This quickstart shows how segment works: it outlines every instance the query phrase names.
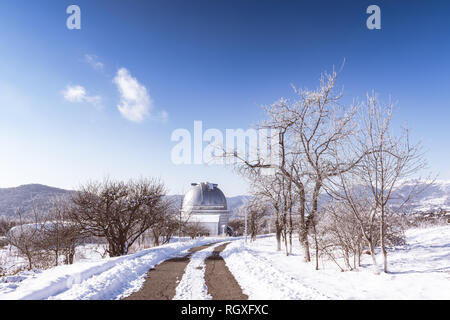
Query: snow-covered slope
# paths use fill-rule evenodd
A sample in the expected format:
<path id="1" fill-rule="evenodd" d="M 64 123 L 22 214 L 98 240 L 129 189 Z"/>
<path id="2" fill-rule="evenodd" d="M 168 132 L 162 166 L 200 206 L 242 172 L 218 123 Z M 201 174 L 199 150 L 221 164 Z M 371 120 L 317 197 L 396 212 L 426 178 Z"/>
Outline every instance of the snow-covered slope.
<path id="1" fill-rule="evenodd" d="M 412 180 L 409 182 L 404 184 L 396 190 L 395 189 L 394 197 L 398 199 L 403 199 L 410 193 L 414 186 L 420 192 L 412 198 L 408 204 L 408 208 L 412 211 L 428 212 L 433 211 L 437 211 L 441 209 L 446 210 L 450 210 L 450 181 L 437 181 L 430 185 L 425 182 L 420 183 L 417 186 L 416 181 Z"/>
<path id="2" fill-rule="evenodd" d="M 340 272 L 332 262 L 326 262 L 320 265 L 321 271 L 314 270 L 314 263 L 304 264 L 297 239 L 294 243 L 294 255 L 288 257 L 282 252 L 275 252 L 276 242 L 274 238 L 262 238 L 245 245 L 243 241 L 237 241 L 229 245 L 222 254 L 228 267 L 250 299 L 450 299 L 450 226 L 445 226 L 426 229 L 416 229 L 407 231 L 407 238 L 408 244 L 390 251 L 388 255 L 390 274 L 375 274 L 370 264 L 369 255 L 363 258 L 363 267 L 356 271 Z"/>
<path id="3" fill-rule="evenodd" d="M 189 248 L 216 241 L 226 241 L 233 240 L 221 254 L 231 272 L 250 299 L 450 299 L 450 225 L 424 229 L 407 230 L 407 245 L 394 248 L 388 252 L 390 274 L 374 274 L 368 255 L 362 258 L 363 265 L 355 271 L 342 272 L 330 261 L 321 262 L 319 271 L 314 270 L 314 263 L 304 263 L 298 240 L 294 240 L 294 254 L 288 257 L 282 252 L 276 252 L 276 240 L 273 235 L 259 237 L 255 242 L 245 244 L 244 238 L 204 238 L 193 241 L 179 242 L 141 251 L 131 255 L 88 262 L 80 262 L 67 266 L 59 266 L 42 272 L 25 272 L 13 277 L 0 278 L 0 299 L 116 299 L 126 296 L 139 289 L 145 280 L 144 276 L 149 269 L 169 258 L 186 254 Z M 177 290 L 177 299 L 209 299 L 202 277 L 204 272 L 197 267 L 203 266 L 204 259 L 212 252 L 213 246 L 193 255 Z"/>
<path id="4" fill-rule="evenodd" d="M 223 241 L 227 238 L 203 238 L 197 240 L 173 243 L 141 251 L 131 255 L 120 257 L 103 259 L 93 262 L 81 262 L 70 265 L 59 266 L 37 273 L 25 272 L 17 276 L 7 277 L 0 280 L 0 299 L 29 299 L 33 300 L 48 299 L 63 299 L 67 300 L 74 299 L 116 299 L 126 296 L 139 289 L 144 281 L 144 277 L 148 270 L 166 259 L 180 255 L 184 255 L 189 248 L 216 241 Z"/>

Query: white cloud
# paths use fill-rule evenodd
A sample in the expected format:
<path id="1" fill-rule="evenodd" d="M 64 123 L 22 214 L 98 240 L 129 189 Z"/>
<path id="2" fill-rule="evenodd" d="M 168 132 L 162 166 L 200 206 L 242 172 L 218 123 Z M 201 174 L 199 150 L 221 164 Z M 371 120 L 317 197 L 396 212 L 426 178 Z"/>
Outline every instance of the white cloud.
<path id="1" fill-rule="evenodd" d="M 81 102 L 85 99 L 86 95 L 86 91 L 84 87 L 78 85 L 76 86 L 67 86 L 63 93 L 65 99 L 70 102 Z"/>
<path id="2" fill-rule="evenodd" d="M 85 55 L 85 61 L 89 64 L 96 70 L 103 70 L 104 66 L 104 64 L 100 61 L 96 55 L 86 54 Z"/>
<path id="3" fill-rule="evenodd" d="M 153 102 L 148 93 L 146 87 L 139 83 L 136 78 L 132 77 L 127 69 L 123 68 L 120 68 L 117 73 L 114 79 L 114 83 L 116 84 L 121 96 L 120 104 L 117 107 L 121 114 L 127 119 L 134 122 L 142 122 L 145 118 L 150 116 L 150 112 L 153 108 Z M 167 114 L 166 112 L 165 118 L 167 118 Z"/>
<path id="4" fill-rule="evenodd" d="M 168 114 L 166 111 L 162 111 L 157 114 L 157 115 L 152 117 L 154 121 L 155 120 L 163 123 L 166 123 L 168 120 L 169 115 Z"/>
<path id="5" fill-rule="evenodd" d="M 83 87 L 79 85 L 74 86 L 70 86 L 68 85 L 65 90 L 64 89 L 62 93 L 63 95 L 65 100 L 66 100 L 73 103 L 81 103 L 85 102 L 90 104 L 97 108 L 101 108 L 102 106 L 102 100 L 101 96 L 91 96 L 87 95 L 86 89 Z"/>

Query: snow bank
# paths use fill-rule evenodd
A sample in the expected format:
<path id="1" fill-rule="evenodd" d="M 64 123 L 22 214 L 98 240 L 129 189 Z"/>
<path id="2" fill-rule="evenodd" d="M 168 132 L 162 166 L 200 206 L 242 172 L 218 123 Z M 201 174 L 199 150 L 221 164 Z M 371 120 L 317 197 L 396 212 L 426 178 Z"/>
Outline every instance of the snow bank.
<path id="1" fill-rule="evenodd" d="M 390 273 L 377 275 L 372 272 L 369 255 L 362 257 L 363 266 L 356 271 L 340 272 L 335 265 L 330 262 L 325 262 L 320 265 L 321 270 L 316 272 L 314 263 L 304 263 L 299 244 L 297 238 L 294 243 L 294 255 L 288 257 L 282 252 L 276 252 L 276 241 L 274 237 L 259 239 L 252 243 L 245 245 L 243 241 L 236 241 L 230 244 L 221 254 L 230 270 L 234 275 L 244 292 L 251 299 L 450 299 L 450 226 L 445 226 L 425 229 L 410 230 L 406 233 L 408 245 L 391 249 L 388 254 Z"/>
<path id="2" fill-rule="evenodd" d="M 144 279 L 145 275 L 149 269 L 169 258 L 184 254 L 190 248 L 212 242 L 230 240 L 225 238 L 203 238 L 184 242 L 173 243 L 154 248 L 144 250 L 131 255 L 106 259 L 94 262 L 82 262 L 71 265 L 60 266 L 34 274 L 28 278 L 18 283 L 12 283 L 6 286 L 0 287 L 0 299 L 28 299 L 32 300 L 49 299 L 118 299 L 140 289 Z"/>

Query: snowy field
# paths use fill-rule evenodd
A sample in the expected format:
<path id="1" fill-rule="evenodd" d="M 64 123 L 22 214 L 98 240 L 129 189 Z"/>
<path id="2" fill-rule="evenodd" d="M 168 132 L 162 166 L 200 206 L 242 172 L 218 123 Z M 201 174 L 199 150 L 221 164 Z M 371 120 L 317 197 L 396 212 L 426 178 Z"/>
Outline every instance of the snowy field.
<path id="1" fill-rule="evenodd" d="M 388 253 L 389 268 L 390 274 L 374 274 L 371 264 L 370 256 L 366 255 L 362 259 L 362 267 L 355 271 L 340 272 L 336 265 L 331 262 L 325 262 L 320 265 L 321 270 L 316 272 L 314 263 L 304 264 L 297 239 L 295 242 L 294 255 L 287 257 L 284 253 L 274 251 L 276 243 L 274 238 L 262 238 L 246 245 L 243 241 L 232 242 L 221 255 L 225 260 L 228 267 L 250 299 L 450 299 L 450 225 L 425 229 L 413 229 L 407 231 L 407 245 L 395 248 Z M 381 256 L 378 256 L 378 262 L 381 263 Z"/>
<path id="2" fill-rule="evenodd" d="M 203 238 L 194 240 L 173 243 L 145 250 L 126 256 L 102 259 L 97 258 L 93 261 L 77 262 L 72 265 L 64 265 L 43 271 L 25 271 L 13 276 L 0 278 L 0 300 L 9 299 L 29 299 L 33 300 L 48 299 L 62 299 L 66 300 L 79 299 L 99 299 L 103 300 L 118 299 L 127 296 L 140 288 L 145 280 L 145 276 L 149 269 L 169 258 L 187 254 L 188 249 L 215 241 L 223 241 L 227 238 Z"/>
<path id="3" fill-rule="evenodd" d="M 12 246 L 8 246 L 0 249 L 0 268 L 8 275 L 14 275 L 18 273 L 18 272 L 27 268 L 28 264 L 25 258 L 19 255 L 17 249 Z M 74 262 L 84 262 L 97 261 L 108 256 L 107 252 L 106 254 L 107 245 L 101 244 L 86 244 L 77 247 L 74 258 Z M 63 257 L 61 257 L 60 263 L 63 264 Z M 2 282 L 0 277 L 0 287 Z"/>
<path id="4" fill-rule="evenodd" d="M 94 249 L 91 254 L 72 265 L 65 265 L 42 271 L 25 271 L 13 276 L 0 278 L 0 299 L 119 299 L 139 290 L 145 280 L 145 275 L 149 269 L 169 258 L 186 255 L 189 248 L 216 241 L 233 241 L 221 254 L 231 272 L 250 299 L 450 299 L 450 225 L 423 229 L 415 229 L 407 231 L 407 245 L 395 248 L 389 251 L 389 274 L 375 274 L 370 264 L 370 257 L 366 255 L 362 258 L 362 267 L 355 271 L 340 272 L 337 266 L 329 261 L 322 261 L 318 272 L 314 270 L 314 263 L 305 264 L 301 255 L 298 240 L 294 240 L 294 254 L 288 257 L 282 252 L 276 252 L 276 242 L 274 236 L 262 236 L 252 243 L 247 243 L 241 238 L 205 238 L 173 243 L 141 251 L 127 256 L 101 259 Z M 213 246 L 194 254 L 177 288 L 175 299 L 210 299 L 204 280 L 204 260 L 213 250 Z M 378 256 L 379 263 L 382 257 Z"/>

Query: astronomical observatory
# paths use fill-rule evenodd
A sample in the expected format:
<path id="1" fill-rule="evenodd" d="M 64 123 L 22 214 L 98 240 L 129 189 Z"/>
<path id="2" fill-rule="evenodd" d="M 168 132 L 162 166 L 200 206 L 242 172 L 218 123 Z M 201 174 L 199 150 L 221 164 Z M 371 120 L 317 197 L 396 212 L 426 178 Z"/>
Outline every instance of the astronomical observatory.
<path id="1" fill-rule="evenodd" d="M 227 203 L 226 198 L 222 191 L 218 188 L 218 184 L 203 182 L 201 183 L 191 183 L 191 187 L 184 197 L 181 211 L 182 215 L 189 218 L 188 222 L 198 223 L 208 230 L 210 236 L 215 236 L 227 233 L 227 227 L 230 214 L 227 208 Z"/>

